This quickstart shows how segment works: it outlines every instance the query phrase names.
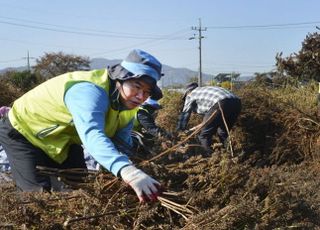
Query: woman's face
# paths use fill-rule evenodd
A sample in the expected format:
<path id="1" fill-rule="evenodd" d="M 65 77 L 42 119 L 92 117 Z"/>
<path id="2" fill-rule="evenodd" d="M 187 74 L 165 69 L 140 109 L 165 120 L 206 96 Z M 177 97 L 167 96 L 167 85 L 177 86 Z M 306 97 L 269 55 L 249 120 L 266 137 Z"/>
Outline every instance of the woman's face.
<path id="1" fill-rule="evenodd" d="M 138 78 L 136 79 L 130 79 L 123 82 L 122 85 L 118 87 L 120 92 L 120 100 L 123 105 L 128 109 L 132 109 L 139 106 L 150 96 L 151 92 L 151 86 L 144 81 Z"/>

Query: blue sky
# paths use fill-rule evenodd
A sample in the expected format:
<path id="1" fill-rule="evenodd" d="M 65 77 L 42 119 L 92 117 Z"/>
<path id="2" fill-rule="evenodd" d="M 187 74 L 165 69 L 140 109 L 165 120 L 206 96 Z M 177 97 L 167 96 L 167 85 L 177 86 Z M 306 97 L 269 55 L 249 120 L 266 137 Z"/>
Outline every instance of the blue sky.
<path id="1" fill-rule="evenodd" d="M 58 0 L 52 1 L 36 0 L 0 0 L 0 69 L 7 67 L 14 67 L 26 65 L 27 52 L 30 52 L 31 64 L 35 63 L 33 58 L 39 58 L 46 52 L 57 52 L 62 51 L 68 54 L 87 56 L 91 58 L 101 57 L 109 59 L 123 59 L 132 48 L 139 48 L 147 51 L 155 56 L 164 64 L 176 67 L 185 67 L 197 71 L 199 67 L 199 57 L 198 40 L 188 40 L 198 32 L 191 29 L 192 25 L 199 27 L 199 18 L 201 18 L 202 27 L 207 29 L 202 34 L 202 67 L 203 72 L 210 74 L 234 71 L 245 75 L 273 70 L 275 62 L 275 57 L 278 52 L 283 52 L 283 56 L 287 56 L 301 49 L 301 44 L 307 34 L 317 32 L 316 25 L 320 26 L 320 1 L 316 0 L 202 0 L 195 1 L 167 0 L 156 1 L 146 0 Z"/>

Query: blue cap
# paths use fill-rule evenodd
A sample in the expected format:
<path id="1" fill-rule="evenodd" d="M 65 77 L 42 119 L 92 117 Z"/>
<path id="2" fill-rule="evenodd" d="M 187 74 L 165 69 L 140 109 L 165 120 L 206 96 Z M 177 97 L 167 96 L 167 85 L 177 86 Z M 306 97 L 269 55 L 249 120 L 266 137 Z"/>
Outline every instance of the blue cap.
<path id="1" fill-rule="evenodd" d="M 136 76 L 146 75 L 151 77 L 156 81 L 160 80 L 161 76 L 161 70 L 162 66 L 161 64 L 156 58 L 149 54 L 144 51 L 137 49 L 136 49 L 129 53 L 129 54 L 126 59 L 122 61 L 120 65 Z"/>
<path id="2" fill-rule="evenodd" d="M 157 82 L 161 79 L 162 74 L 161 72 L 162 66 L 160 62 L 156 58 L 150 54 L 144 51 L 138 49 L 134 49 L 134 50 L 130 52 L 128 56 L 119 64 L 113 66 L 109 68 L 109 72 L 111 79 L 123 80 L 128 80 L 128 79 L 144 77 L 144 79 L 149 78 L 148 82 L 152 87 L 152 96 L 156 99 L 161 99 L 162 95 L 161 89 L 157 86 Z"/>
<path id="3" fill-rule="evenodd" d="M 154 108 L 155 109 L 161 109 L 162 107 L 158 102 L 158 101 L 153 99 L 150 97 L 141 105 L 144 106 L 148 105 Z"/>

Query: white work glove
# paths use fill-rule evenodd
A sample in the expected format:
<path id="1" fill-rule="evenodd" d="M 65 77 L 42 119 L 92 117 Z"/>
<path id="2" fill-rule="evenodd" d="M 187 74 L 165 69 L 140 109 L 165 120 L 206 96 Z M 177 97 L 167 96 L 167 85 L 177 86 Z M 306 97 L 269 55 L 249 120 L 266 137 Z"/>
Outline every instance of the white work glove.
<path id="1" fill-rule="evenodd" d="M 160 188 L 161 187 L 160 183 L 149 176 L 141 170 L 132 165 L 128 165 L 128 166 L 123 167 L 120 172 L 120 174 L 123 180 L 132 187 L 138 197 L 140 202 L 155 201 L 157 200 L 157 196 L 161 193 Z"/>

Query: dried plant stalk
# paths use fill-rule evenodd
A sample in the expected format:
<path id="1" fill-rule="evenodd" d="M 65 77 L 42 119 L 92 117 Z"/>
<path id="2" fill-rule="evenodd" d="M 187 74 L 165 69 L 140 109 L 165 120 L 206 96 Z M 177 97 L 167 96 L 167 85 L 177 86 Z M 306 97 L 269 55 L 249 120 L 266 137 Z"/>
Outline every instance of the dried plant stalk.
<path id="1" fill-rule="evenodd" d="M 182 205 L 168 199 L 161 196 L 158 196 L 158 200 L 160 201 L 161 205 L 167 208 L 180 215 L 186 220 L 188 220 L 190 216 L 191 216 L 195 213 L 189 208 L 189 205 Z M 193 208 L 194 210 L 196 209 L 194 208 Z"/>
<path id="2" fill-rule="evenodd" d="M 156 160 L 173 151 L 178 147 L 183 144 L 185 143 L 191 138 L 200 132 L 201 129 L 212 120 L 217 111 L 214 111 L 211 115 L 207 120 L 202 122 L 200 125 L 196 126 L 198 128 L 183 140 L 172 147 L 163 152 L 152 158 L 146 161 L 142 162 L 142 164 L 145 164 Z"/>

